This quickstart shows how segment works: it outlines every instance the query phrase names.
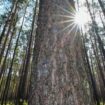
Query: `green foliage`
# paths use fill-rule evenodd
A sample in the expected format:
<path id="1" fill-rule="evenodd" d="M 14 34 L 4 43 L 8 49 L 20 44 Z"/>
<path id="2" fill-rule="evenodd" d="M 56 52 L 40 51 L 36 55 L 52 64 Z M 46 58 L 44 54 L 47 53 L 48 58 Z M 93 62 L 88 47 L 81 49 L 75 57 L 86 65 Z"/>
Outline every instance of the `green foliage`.
<path id="1" fill-rule="evenodd" d="M 23 105 L 28 105 L 27 101 L 24 100 L 24 101 Z"/>
<path id="2" fill-rule="evenodd" d="M 6 105 L 16 105 L 13 102 L 9 102 Z M 28 105 L 27 101 L 24 100 L 23 105 Z M 5 105 L 5 104 L 4 105 Z"/>

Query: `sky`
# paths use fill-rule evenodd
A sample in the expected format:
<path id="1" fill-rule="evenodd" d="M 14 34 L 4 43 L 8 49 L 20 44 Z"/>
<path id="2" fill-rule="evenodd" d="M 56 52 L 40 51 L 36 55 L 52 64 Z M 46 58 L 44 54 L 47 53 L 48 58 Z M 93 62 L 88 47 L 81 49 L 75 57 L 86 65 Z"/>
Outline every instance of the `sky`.
<path id="1" fill-rule="evenodd" d="M 5 1 L 0 1 L 1 2 L 0 5 L 0 15 L 2 15 L 5 11 L 6 13 L 6 7 L 8 9 L 11 5 L 8 0 L 3 0 Z"/>
<path id="2" fill-rule="evenodd" d="M 75 4 L 77 8 L 77 12 L 75 18 L 75 23 L 76 23 L 80 26 L 78 27 L 82 27 L 84 31 L 86 28 L 83 26 L 85 25 L 90 21 L 91 21 L 89 13 L 87 12 L 87 8 L 88 7 L 84 6 L 84 4 L 86 1 L 86 0 L 75 0 Z M 9 8 L 10 6 L 10 2 L 9 4 L 8 0 L 4 0 L 0 2 L 0 4 L 4 3 L 2 4 L 4 5 L 0 5 L 0 15 L 2 15 L 5 11 L 6 13 L 6 8 Z M 29 7 L 27 10 L 26 18 L 27 17 L 31 17 L 29 15 L 33 14 L 32 13 L 32 9 L 34 9 Z M 101 25 L 100 22 L 101 24 L 99 16 L 97 16 L 97 19 L 96 19 L 99 24 L 100 25 Z M 77 1 L 79 2 L 79 7 L 80 7 L 78 11 L 78 8 Z M 21 25 L 22 18 L 20 19 L 20 23 Z M 27 22 L 26 26 L 28 26 L 29 23 Z M 92 0 L 88 0 L 90 2 L 92 2 Z M 94 2 L 97 2 L 97 0 L 94 0 Z"/>

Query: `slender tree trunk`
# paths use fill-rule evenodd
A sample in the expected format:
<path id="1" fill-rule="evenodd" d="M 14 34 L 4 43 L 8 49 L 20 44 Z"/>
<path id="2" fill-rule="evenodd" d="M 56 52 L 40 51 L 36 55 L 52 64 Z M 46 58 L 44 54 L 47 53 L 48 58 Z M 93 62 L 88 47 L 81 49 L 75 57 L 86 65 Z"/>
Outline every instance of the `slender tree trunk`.
<path id="1" fill-rule="evenodd" d="M 98 55 L 97 43 L 96 43 L 96 39 L 94 37 L 95 43 L 93 43 L 92 38 L 90 38 L 91 39 L 92 47 L 94 53 L 95 59 L 96 60 L 96 64 L 98 69 L 96 71 L 98 76 L 98 80 L 99 80 L 99 86 L 95 86 L 99 88 L 100 87 L 100 90 L 98 90 L 100 94 L 101 92 L 103 90 L 103 93 L 102 94 L 104 94 L 104 90 L 105 90 L 104 86 L 105 88 L 104 73 L 103 73 L 103 68 L 102 69 L 101 62 L 100 62 L 100 59 Z M 101 98 L 99 97 L 99 99 L 101 100 L 101 99 L 104 99 L 104 95 L 103 96 L 101 95 Z M 103 86 L 103 89 L 102 86 Z M 98 94 L 100 96 L 100 95 Z M 90 36 L 91 37 L 91 36 Z M 97 80 L 97 79 L 96 80 Z"/>
<path id="2" fill-rule="evenodd" d="M 105 31 L 105 24 L 103 20 L 100 12 L 99 11 L 99 15 L 104 29 Z"/>
<path id="3" fill-rule="evenodd" d="M 5 23 L 4 27 L 0 36 L 0 45 L 1 45 L 3 37 L 5 36 L 5 32 L 7 27 L 10 22 L 11 24 L 11 22 L 14 17 L 14 14 L 15 10 L 14 12 L 15 9 L 13 8 L 17 8 L 18 0 L 15 1 L 17 2 L 13 3 L 10 14 L 9 15 Z"/>
<path id="4" fill-rule="evenodd" d="M 38 0 L 36 0 L 35 5 L 34 13 L 33 18 L 32 25 L 32 29 L 30 34 L 29 41 L 27 49 L 26 61 L 24 69 L 23 81 L 22 79 L 23 83 L 22 81 L 22 85 L 21 92 L 22 90 L 21 99 L 23 99 L 24 101 L 26 94 L 25 95 L 26 92 L 26 86 L 28 73 L 30 61 L 31 56 L 32 42 L 33 35 L 34 27 L 36 20 L 36 14 L 37 10 L 36 12 L 38 5 Z"/>
<path id="5" fill-rule="evenodd" d="M 7 77 L 5 86 L 2 98 L 1 105 L 3 105 L 3 104 L 7 97 L 10 84 L 12 74 L 13 66 L 14 61 L 16 53 L 16 48 L 17 50 L 19 40 L 21 33 L 24 21 L 25 17 L 26 11 L 27 8 L 25 8 L 24 16 L 23 17 L 22 24 L 19 31 L 17 38 L 16 43 L 14 50 L 14 51 L 11 63 L 9 69 L 8 76 Z"/>
<path id="6" fill-rule="evenodd" d="M 89 76 L 88 80 L 91 82 L 89 82 L 90 84 L 90 88 L 93 88 L 91 89 L 92 91 L 91 95 L 92 94 L 93 94 L 93 98 L 94 100 L 97 104 L 98 105 L 100 104 L 99 96 L 97 90 L 96 86 L 96 82 L 93 74 L 92 71 L 89 61 L 89 59 L 86 48 L 84 45 L 84 50 L 85 56 L 84 56 L 86 59 L 86 66 L 87 64 L 86 72 L 88 69 L 88 73 L 86 74 L 90 74 L 87 76 Z M 83 38 L 83 40 L 84 40 L 84 39 Z M 84 61 L 85 63 L 85 60 Z"/>
<path id="7" fill-rule="evenodd" d="M 86 0 L 87 7 L 91 17 L 92 23 L 92 28 L 93 28 L 97 38 L 98 44 L 99 42 L 99 47 L 100 51 L 102 54 L 104 58 L 105 61 L 105 51 L 103 43 L 99 35 L 98 30 L 98 26 L 94 18 L 93 17 L 92 13 L 91 12 L 88 0 Z"/>
<path id="8" fill-rule="evenodd" d="M 83 70 L 83 63 L 81 47 L 81 41 L 79 33 L 76 29 L 76 28 L 72 29 L 73 27 L 71 22 L 64 24 L 59 24 L 60 21 L 61 23 L 66 20 L 65 15 L 67 15 L 71 16 L 71 15 L 75 9 L 73 0 L 40 0 L 40 7 L 39 12 L 38 27 L 36 32 L 35 43 L 34 51 L 32 72 L 30 97 L 29 98 L 29 105 L 87 105 L 90 103 L 85 103 L 83 90 L 81 89 L 85 87 L 81 87 L 82 82 L 80 82 L 84 79 L 81 75 L 81 74 Z M 58 15 L 64 15 L 64 17 L 58 17 Z M 71 27 L 67 26 L 71 24 Z"/>
<path id="9" fill-rule="evenodd" d="M 98 0 L 98 1 L 103 12 L 104 17 L 105 15 L 105 8 L 103 2 L 100 0 Z"/>
<path id="10" fill-rule="evenodd" d="M 2 75 L 5 71 L 4 68 L 5 70 L 5 66 L 8 55 L 10 48 L 13 36 L 16 32 L 16 26 L 15 28 L 16 24 L 17 21 L 15 21 L 12 34 L 11 34 L 8 46 L 6 53 L 4 58 L 3 63 L 0 70 L 0 80 L 2 76 Z"/>
<path id="11" fill-rule="evenodd" d="M 7 57 L 10 50 L 10 49 L 12 38 L 16 30 L 15 31 L 15 27 L 14 27 L 11 37 L 8 47 L 6 54 L 4 58 L 3 65 L 2 63 L 0 74 L 0 81 L 1 79 L 2 83 L 0 83 L 0 91 L 2 94 L 1 90 L 2 92 L 1 88 L 2 89 L 1 87 L 3 86 L 3 81 L 4 83 L 3 78 L 5 77 L 4 73 L 5 75 L 5 70 L 7 69 L 5 69 Z"/>
<path id="12" fill-rule="evenodd" d="M 17 9 L 18 4 L 18 0 L 16 0 L 16 4 L 15 2 L 16 5 L 15 5 L 13 13 L 11 15 L 10 24 L 9 24 L 7 32 L 5 37 L 4 42 L 1 49 L 0 54 L 0 63 L 1 63 L 4 52 L 6 47 L 7 41 L 8 41 L 11 30 L 12 27 L 15 20 Z"/>

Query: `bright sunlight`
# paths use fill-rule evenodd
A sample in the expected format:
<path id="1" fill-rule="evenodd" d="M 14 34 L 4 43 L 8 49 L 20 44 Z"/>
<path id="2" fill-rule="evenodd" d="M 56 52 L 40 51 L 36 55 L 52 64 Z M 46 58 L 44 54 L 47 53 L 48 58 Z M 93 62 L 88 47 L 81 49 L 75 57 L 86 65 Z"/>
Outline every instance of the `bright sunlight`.
<path id="1" fill-rule="evenodd" d="M 87 8 L 86 7 L 82 7 L 78 9 L 80 10 L 74 10 L 76 9 L 72 8 L 73 12 L 72 13 L 68 10 L 64 8 L 57 5 L 57 7 L 61 9 L 63 11 L 67 13 L 67 15 L 60 15 L 60 14 L 57 16 L 64 17 L 68 18 L 66 19 L 65 20 L 60 22 L 62 24 L 67 23 L 71 23 L 67 25 L 69 26 L 67 26 L 63 29 L 61 29 L 63 30 L 59 32 L 61 32 L 67 30 L 65 29 L 71 28 L 70 32 L 67 32 L 70 34 L 73 29 L 76 28 L 78 29 L 76 30 L 80 29 L 81 31 L 81 28 L 83 32 L 86 32 L 86 26 L 89 21 L 90 21 L 90 17 L 87 11 Z"/>
<path id="2" fill-rule="evenodd" d="M 85 27 L 87 23 L 88 23 L 90 19 L 89 20 L 89 15 L 86 11 L 85 8 L 83 8 L 79 9 L 79 10 L 75 12 L 74 20 L 74 24 L 78 25 L 78 27 L 84 31 L 85 31 Z"/>

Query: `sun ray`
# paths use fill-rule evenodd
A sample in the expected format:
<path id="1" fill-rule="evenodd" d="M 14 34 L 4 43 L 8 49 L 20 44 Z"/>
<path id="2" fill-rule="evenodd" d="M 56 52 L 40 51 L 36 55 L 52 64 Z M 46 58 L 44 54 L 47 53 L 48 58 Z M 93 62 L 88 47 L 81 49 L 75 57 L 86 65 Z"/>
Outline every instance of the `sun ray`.
<path id="1" fill-rule="evenodd" d="M 72 23 L 70 24 L 64 28 L 60 31 L 55 34 L 58 34 L 65 31 L 67 29 L 74 25 L 74 23 Z"/>
<path id="2" fill-rule="evenodd" d="M 72 9 L 72 12 L 76 10 L 75 9 L 68 0 L 65 0 L 70 8 L 71 11 Z"/>
<path id="3" fill-rule="evenodd" d="M 71 18 L 70 15 L 64 15 L 58 14 L 60 15 L 52 15 L 56 17 L 56 16 L 59 17 L 69 18 L 70 19 Z"/>
<path id="4" fill-rule="evenodd" d="M 56 4 L 55 4 L 58 8 L 71 15 L 73 15 L 73 13 L 66 9 Z"/>
<path id="5" fill-rule="evenodd" d="M 73 24 L 73 27 L 69 30 L 67 35 L 71 35 L 70 34 L 73 30 L 73 29 L 77 27 L 75 26 L 77 25 Z"/>
<path id="6" fill-rule="evenodd" d="M 62 17 L 62 20 L 64 21 L 60 21 L 59 23 L 59 21 L 55 23 L 58 24 L 63 24 L 67 23 L 68 25 L 60 31 L 56 33 L 58 34 L 68 29 L 70 29 L 68 32 L 69 35 L 71 33 L 73 29 L 77 29 L 75 31 L 75 35 L 76 35 L 78 30 L 86 30 L 84 28 L 86 24 L 88 21 L 87 17 L 88 17 L 86 10 L 84 13 L 84 9 L 79 9 L 78 11 L 74 8 L 70 5 L 72 4 L 67 4 L 69 5 L 68 9 L 60 6 L 56 4 L 55 3 L 56 6 L 64 12 L 66 12 L 64 13 L 68 15 L 64 15 L 60 14 L 54 16 L 61 17 Z M 68 3 L 68 0 L 65 1 Z M 70 7 L 70 11 L 69 9 Z"/>
<path id="7" fill-rule="evenodd" d="M 72 45 L 77 35 L 78 28 L 77 27 L 74 33 L 74 36 L 71 43 Z"/>
<path id="8" fill-rule="evenodd" d="M 56 23 L 59 24 L 69 23 L 73 23 L 74 25 L 73 20 L 69 19 L 70 20 L 66 20 L 62 21 Z"/>

